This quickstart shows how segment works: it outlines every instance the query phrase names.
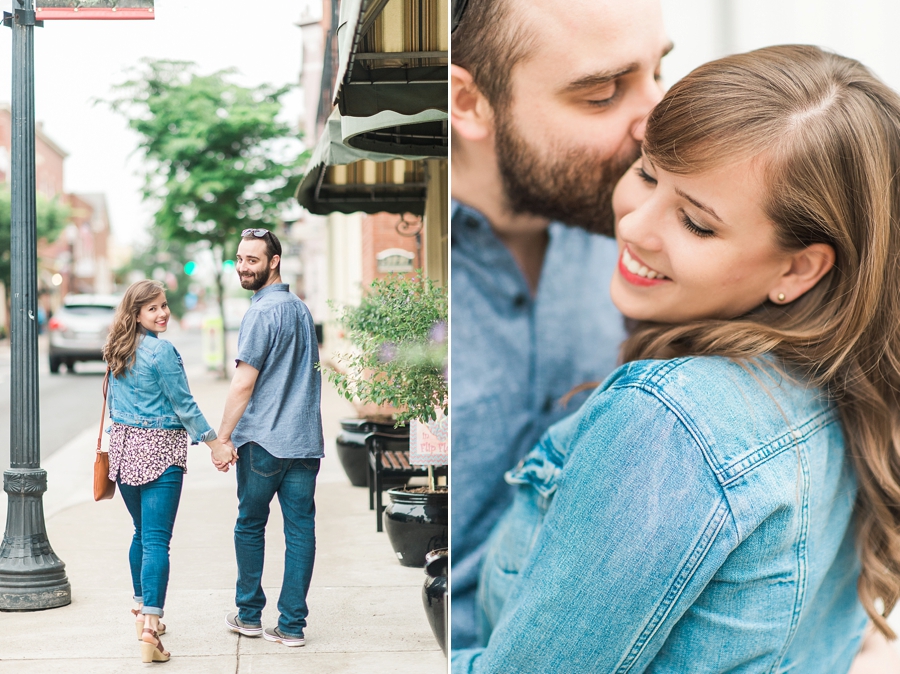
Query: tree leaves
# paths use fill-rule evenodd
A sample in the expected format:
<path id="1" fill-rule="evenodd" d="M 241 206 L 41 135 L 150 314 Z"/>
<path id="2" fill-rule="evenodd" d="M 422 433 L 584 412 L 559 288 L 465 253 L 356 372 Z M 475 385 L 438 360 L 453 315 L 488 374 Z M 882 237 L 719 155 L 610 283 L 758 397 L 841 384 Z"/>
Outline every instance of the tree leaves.
<path id="1" fill-rule="evenodd" d="M 281 99 L 291 88 L 265 85 L 249 89 L 228 81 L 233 71 L 225 70 L 209 75 L 198 75 L 190 62 L 145 59 L 135 76 L 115 89 L 122 95 L 106 103 L 127 117 L 129 126 L 139 134 L 139 150 L 146 162 L 144 198 L 159 203 L 153 221 L 161 236 L 186 243 L 205 240 L 218 247 L 235 246 L 241 230 L 248 227 L 270 227 L 275 224 L 285 203 L 292 197 L 309 153 L 299 151 L 299 137 L 277 117 L 281 110 Z"/>
<path id="2" fill-rule="evenodd" d="M 336 355 L 337 360 L 347 369 L 343 372 L 329 370 L 326 375 L 344 397 L 382 405 L 387 403 L 401 410 L 395 417 L 400 424 L 412 419 L 427 421 L 436 419 L 436 408 L 446 409 L 448 400 L 446 373 L 447 348 L 446 331 L 448 309 L 446 289 L 423 277 L 420 271 L 412 276 L 393 275 L 375 281 L 359 306 L 345 308 L 338 321 L 346 329 L 346 338 L 357 348 L 351 353 Z"/>
<path id="3" fill-rule="evenodd" d="M 49 199 L 42 194 L 38 193 L 36 202 L 37 228 L 37 238 L 53 242 L 69 221 L 70 209 L 57 198 Z M 8 290 L 11 282 L 11 197 L 9 185 L 3 182 L 0 186 L 0 280 Z"/>

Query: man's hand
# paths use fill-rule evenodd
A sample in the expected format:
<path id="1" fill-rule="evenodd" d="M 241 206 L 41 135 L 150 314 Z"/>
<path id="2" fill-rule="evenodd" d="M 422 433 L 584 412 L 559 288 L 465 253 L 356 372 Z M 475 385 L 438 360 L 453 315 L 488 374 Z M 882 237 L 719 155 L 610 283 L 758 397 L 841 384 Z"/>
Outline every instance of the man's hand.
<path id="1" fill-rule="evenodd" d="M 214 466 L 221 472 L 228 472 L 230 466 L 236 462 L 237 458 L 237 453 L 230 439 L 223 440 L 215 439 L 205 443 L 211 448 L 211 459 Z"/>

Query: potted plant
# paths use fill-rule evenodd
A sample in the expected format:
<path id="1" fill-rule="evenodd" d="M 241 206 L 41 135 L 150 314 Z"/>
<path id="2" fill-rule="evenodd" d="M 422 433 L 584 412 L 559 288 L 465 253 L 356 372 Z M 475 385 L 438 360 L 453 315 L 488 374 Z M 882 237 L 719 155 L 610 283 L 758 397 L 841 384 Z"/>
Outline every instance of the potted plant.
<path id="1" fill-rule="evenodd" d="M 341 395 L 351 400 L 378 405 L 389 405 L 395 408 L 394 425 L 398 428 L 412 422 L 445 429 L 448 399 L 446 372 L 447 350 L 447 295 L 445 289 L 417 272 L 410 276 L 394 275 L 374 281 L 359 306 L 344 308 L 338 319 L 353 350 L 334 356 L 341 369 L 329 369 L 326 374 Z M 428 465 L 429 486 L 411 489 L 400 488 L 388 490 L 391 502 L 385 512 L 385 529 L 403 565 L 422 567 L 428 550 L 447 546 L 447 488 L 437 486 L 433 465 Z M 446 458 L 429 463 L 447 463 Z"/>

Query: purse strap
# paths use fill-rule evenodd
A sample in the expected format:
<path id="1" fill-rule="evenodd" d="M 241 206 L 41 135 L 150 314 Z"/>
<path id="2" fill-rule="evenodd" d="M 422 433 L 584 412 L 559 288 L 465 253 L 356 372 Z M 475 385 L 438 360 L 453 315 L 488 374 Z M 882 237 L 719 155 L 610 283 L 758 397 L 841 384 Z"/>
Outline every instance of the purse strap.
<path id="1" fill-rule="evenodd" d="M 111 369 L 107 368 L 103 383 L 103 405 L 101 414 L 100 425 L 96 451 L 99 455 L 101 453 L 101 449 L 103 428 L 103 424 L 105 419 L 110 370 Z"/>

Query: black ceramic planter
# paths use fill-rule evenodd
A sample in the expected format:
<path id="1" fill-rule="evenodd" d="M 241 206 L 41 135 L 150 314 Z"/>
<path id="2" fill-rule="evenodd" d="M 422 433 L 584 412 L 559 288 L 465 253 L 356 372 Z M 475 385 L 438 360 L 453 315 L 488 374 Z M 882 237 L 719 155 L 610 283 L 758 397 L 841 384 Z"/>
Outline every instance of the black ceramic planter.
<path id="1" fill-rule="evenodd" d="M 448 546 L 448 494 L 446 487 L 435 493 L 408 491 L 403 488 L 387 490 L 390 500 L 383 514 L 385 530 L 401 565 L 423 568 L 427 552 Z"/>
<path id="2" fill-rule="evenodd" d="M 336 439 L 336 446 L 338 457 L 345 472 L 352 485 L 358 487 L 367 487 L 367 457 L 365 443 L 366 435 L 375 431 L 395 435 L 401 439 L 406 438 L 408 443 L 409 427 L 394 428 L 393 424 L 380 423 L 366 419 L 342 419 L 341 423 L 342 431 Z"/>
<path id="3" fill-rule="evenodd" d="M 448 550 L 444 548 L 427 553 L 425 566 L 426 580 L 423 587 L 423 603 L 431 629 L 443 653 L 447 655 L 447 613 L 446 609 Z"/>

